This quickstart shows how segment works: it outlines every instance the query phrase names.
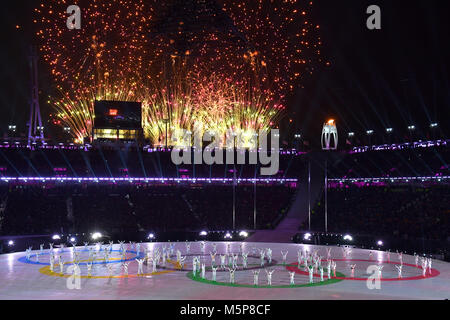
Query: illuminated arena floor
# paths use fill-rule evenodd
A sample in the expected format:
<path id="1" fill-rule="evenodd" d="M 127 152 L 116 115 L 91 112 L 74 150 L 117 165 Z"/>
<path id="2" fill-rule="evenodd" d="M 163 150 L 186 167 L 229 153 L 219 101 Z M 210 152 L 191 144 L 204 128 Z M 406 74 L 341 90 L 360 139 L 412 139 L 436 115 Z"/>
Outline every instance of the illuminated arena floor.
<path id="1" fill-rule="evenodd" d="M 414 256 L 403 255 L 402 279 L 399 279 L 396 267 L 399 263 L 399 256 L 391 252 L 389 262 L 387 252 L 373 251 L 371 256 L 369 250 L 353 249 L 344 256 L 342 248 L 332 247 L 331 256 L 336 262 L 336 278 L 332 271 L 330 280 L 325 269 L 322 282 L 319 272 L 314 275 L 312 285 L 305 267 L 297 267 L 297 253 L 299 249 L 306 253 L 315 251 L 326 260 L 328 247 L 292 244 L 242 243 L 243 251 L 249 253 L 247 269 L 243 270 L 242 255 L 238 257 L 234 284 L 229 284 L 230 276 L 228 270 L 218 270 L 215 283 L 212 279 L 210 251 L 213 251 L 213 243 L 207 242 L 203 255 L 200 241 L 191 244 L 189 253 L 185 243 L 176 243 L 170 260 L 164 264 L 161 260 L 153 273 L 153 263 L 143 266 L 143 275 L 137 276 L 138 264 L 135 260 L 137 253 L 137 247 L 130 247 L 124 257 L 118 244 L 114 244 L 106 264 L 104 257 L 106 245 L 100 250 L 99 246 L 85 247 L 77 247 L 77 258 L 80 269 L 79 289 L 68 289 L 68 282 L 76 286 L 71 271 L 74 258 L 73 248 L 55 249 L 56 261 L 53 271 L 50 270 L 50 256 L 48 247 L 36 258 L 38 251 L 33 251 L 28 260 L 25 252 L 0 255 L 0 299 L 173 299 L 206 300 L 215 299 L 234 300 L 257 299 L 430 299 L 450 299 L 450 263 L 433 260 L 432 267 L 424 278 L 420 262 L 416 268 Z M 367 270 L 369 266 L 384 264 L 380 289 L 368 289 L 367 279 L 370 275 Z M 237 255 L 241 249 L 241 243 L 217 242 L 216 265 L 221 263 L 220 254 L 226 255 L 227 249 Z M 205 279 L 200 274 L 194 278 L 192 274 L 192 258 L 197 255 L 206 268 Z M 273 252 L 272 262 L 266 258 L 262 269 L 258 249 L 271 248 Z M 139 256 L 143 257 L 145 246 L 150 251 L 170 245 L 166 243 L 141 244 Z M 180 266 L 176 261 L 176 250 L 180 250 L 183 256 L 187 256 L 184 270 L 179 270 Z M 274 270 L 271 288 L 267 284 L 267 276 L 265 270 Z M 253 274 L 254 270 L 260 270 L 258 286 L 253 285 Z M 129 260 L 128 276 L 122 265 L 124 260 Z M 93 263 L 90 276 L 87 264 L 91 254 Z M 290 285 L 290 271 L 295 273 L 295 285 Z M 58 261 L 60 255 L 64 264 L 62 275 Z M 281 251 L 289 251 L 284 265 Z M 355 275 L 351 278 L 351 266 L 356 263 Z M 322 264 L 327 268 L 327 261 Z"/>

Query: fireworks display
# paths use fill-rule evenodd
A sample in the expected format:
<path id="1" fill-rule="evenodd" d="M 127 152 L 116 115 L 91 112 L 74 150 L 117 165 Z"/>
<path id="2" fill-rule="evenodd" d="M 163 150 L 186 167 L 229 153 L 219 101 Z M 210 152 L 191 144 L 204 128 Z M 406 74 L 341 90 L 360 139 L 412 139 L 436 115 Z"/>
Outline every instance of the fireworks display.
<path id="1" fill-rule="evenodd" d="M 164 144 L 166 123 L 169 129 L 167 139 L 176 145 L 178 131 L 199 129 L 223 133 L 227 130 L 255 131 L 276 127 L 284 112 L 287 97 L 301 82 L 303 75 L 313 72 L 315 64 L 321 62 L 319 27 L 307 18 L 313 5 L 311 1 L 261 0 L 256 1 L 206 0 L 172 0 L 163 2 L 151 0 L 82 0 L 77 3 L 83 13 L 81 30 L 70 30 L 66 27 L 68 2 L 64 0 L 46 0 L 36 10 L 36 33 L 41 42 L 40 50 L 51 71 L 59 95 L 48 98 L 55 110 L 53 116 L 57 123 L 71 128 L 71 132 L 78 143 L 92 134 L 94 100 L 140 101 L 143 105 L 143 125 L 145 136 L 154 144 Z"/>

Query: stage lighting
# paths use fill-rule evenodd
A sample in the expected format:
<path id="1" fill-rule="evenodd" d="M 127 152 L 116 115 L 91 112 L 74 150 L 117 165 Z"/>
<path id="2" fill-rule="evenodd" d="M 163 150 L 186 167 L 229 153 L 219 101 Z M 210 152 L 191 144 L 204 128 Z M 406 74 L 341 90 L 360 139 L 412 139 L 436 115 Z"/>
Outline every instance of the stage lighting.
<path id="1" fill-rule="evenodd" d="M 352 137 L 356 134 L 353 132 L 349 132 L 348 135 L 350 137 Z"/>
<path id="2" fill-rule="evenodd" d="M 93 240 L 97 240 L 101 238 L 102 236 L 103 235 L 99 232 L 96 232 L 92 234 L 92 238 Z"/>
<path id="3" fill-rule="evenodd" d="M 374 130 L 368 130 L 365 132 L 369 135 L 372 135 L 374 132 Z"/>
<path id="4" fill-rule="evenodd" d="M 14 245 L 14 241 L 13 240 L 9 240 L 8 242 L 8 246 L 13 246 Z"/>
<path id="5" fill-rule="evenodd" d="M 352 241 L 353 239 L 351 235 L 345 234 L 347 235 L 344 235 L 343 239 L 347 241 Z"/>
<path id="6" fill-rule="evenodd" d="M 208 233 L 205 231 L 201 231 L 200 234 L 200 236 L 207 236 Z"/>
<path id="7" fill-rule="evenodd" d="M 378 246 L 383 246 L 383 243 L 380 239 L 377 243 Z"/>
<path id="8" fill-rule="evenodd" d="M 61 239 L 59 235 L 53 235 L 52 238 L 54 240 L 60 240 Z"/>
<path id="9" fill-rule="evenodd" d="M 408 130 L 414 130 L 417 128 L 413 125 L 409 126 L 408 125 Z"/>
<path id="10" fill-rule="evenodd" d="M 248 237 L 248 233 L 245 231 L 241 231 L 239 234 L 239 236 L 244 237 Z"/>
<path id="11" fill-rule="evenodd" d="M 309 241 L 311 237 L 311 234 L 310 233 L 306 233 L 303 238 L 305 239 L 303 240 L 308 240 Z"/>
<path id="12" fill-rule="evenodd" d="M 226 239 L 232 239 L 232 237 L 230 233 L 228 232 L 227 232 L 224 237 Z"/>
<path id="13" fill-rule="evenodd" d="M 393 128 L 388 128 L 387 127 L 386 132 L 389 133 L 393 132 Z"/>
<path id="14" fill-rule="evenodd" d="M 72 237 L 70 238 L 70 242 L 74 243 L 75 241 L 76 243 L 76 238 Z"/>
<path id="15" fill-rule="evenodd" d="M 148 239 L 154 239 L 155 237 L 156 236 L 152 233 L 150 233 L 148 237 Z"/>
<path id="16" fill-rule="evenodd" d="M 429 127 L 434 128 L 438 126 L 438 123 L 433 123 L 429 125 L 431 126 Z"/>

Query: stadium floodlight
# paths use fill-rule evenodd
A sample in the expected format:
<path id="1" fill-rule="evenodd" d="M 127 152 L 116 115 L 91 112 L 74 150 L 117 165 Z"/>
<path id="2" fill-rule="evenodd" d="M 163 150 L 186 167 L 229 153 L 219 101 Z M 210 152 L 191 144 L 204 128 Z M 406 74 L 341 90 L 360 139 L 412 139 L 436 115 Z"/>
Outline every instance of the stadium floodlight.
<path id="1" fill-rule="evenodd" d="M 13 246 L 14 245 L 14 241 L 13 240 L 9 240 L 8 242 L 8 246 Z"/>
<path id="2" fill-rule="evenodd" d="M 416 129 L 417 128 L 413 125 L 409 125 L 411 126 L 408 126 L 408 130 L 412 130 L 411 131 Z"/>
<path id="3" fill-rule="evenodd" d="M 156 236 L 152 233 L 151 232 L 148 236 L 148 239 L 154 239 L 155 237 Z"/>
<path id="4" fill-rule="evenodd" d="M 378 242 L 377 240 L 377 245 L 379 246 L 383 246 L 383 241 L 379 240 Z"/>
<path id="5" fill-rule="evenodd" d="M 432 128 L 434 128 L 438 127 L 438 123 L 434 123 L 430 124 L 431 129 Z"/>
<path id="6" fill-rule="evenodd" d="M 55 240 L 59 240 L 62 238 L 58 235 L 56 234 L 52 236 L 52 239 Z"/>
<path id="7" fill-rule="evenodd" d="M 97 240 L 101 238 L 102 238 L 102 234 L 99 232 L 95 232 L 92 234 L 92 238 L 93 240 Z"/>
<path id="8" fill-rule="evenodd" d="M 368 130 L 366 131 L 367 135 L 372 135 L 374 132 L 374 130 Z"/>
<path id="9" fill-rule="evenodd" d="M 353 132 L 349 132 L 348 135 L 350 137 L 352 137 L 356 134 Z"/>
<path id="10" fill-rule="evenodd" d="M 224 237 L 226 239 L 232 239 L 232 235 L 228 232 L 227 232 Z"/>
<path id="11" fill-rule="evenodd" d="M 201 231 L 199 235 L 202 236 L 207 236 L 208 233 L 205 231 Z"/>
<path id="12" fill-rule="evenodd" d="M 241 231 L 239 234 L 239 236 L 247 238 L 245 237 L 248 237 L 248 232 L 244 231 Z"/>
<path id="13" fill-rule="evenodd" d="M 309 241 L 311 237 L 311 234 L 310 233 L 306 233 L 303 238 L 305 240 Z"/>
<path id="14" fill-rule="evenodd" d="M 388 128 L 387 127 L 386 132 L 389 133 L 393 132 L 393 128 Z"/>
<path id="15" fill-rule="evenodd" d="M 347 234 L 345 235 L 344 235 L 343 239 L 347 241 L 352 241 L 353 239 L 351 235 Z"/>

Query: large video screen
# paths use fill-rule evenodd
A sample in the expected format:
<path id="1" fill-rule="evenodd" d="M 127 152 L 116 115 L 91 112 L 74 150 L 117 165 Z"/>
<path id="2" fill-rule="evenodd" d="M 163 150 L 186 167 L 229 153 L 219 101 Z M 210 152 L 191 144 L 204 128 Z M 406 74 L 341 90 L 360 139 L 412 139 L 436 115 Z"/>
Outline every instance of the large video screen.
<path id="1" fill-rule="evenodd" d="M 141 109 L 142 108 L 141 103 L 137 102 L 109 101 L 95 101 L 94 106 L 94 111 L 95 115 L 94 126 L 96 128 L 111 128 L 134 129 L 139 129 L 142 127 L 141 120 L 142 116 Z"/>

